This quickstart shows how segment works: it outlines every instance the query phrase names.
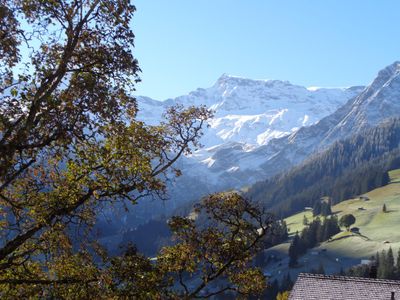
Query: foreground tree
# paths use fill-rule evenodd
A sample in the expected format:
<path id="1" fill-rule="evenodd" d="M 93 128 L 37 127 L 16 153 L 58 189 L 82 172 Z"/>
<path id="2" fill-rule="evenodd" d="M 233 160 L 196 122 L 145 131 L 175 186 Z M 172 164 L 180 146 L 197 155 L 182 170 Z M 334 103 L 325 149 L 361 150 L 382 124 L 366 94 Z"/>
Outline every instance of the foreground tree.
<path id="1" fill-rule="evenodd" d="M 163 195 L 165 188 L 164 179 L 173 163 L 182 155 L 190 151 L 189 145 L 197 146 L 203 123 L 211 114 L 204 108 L 171 108 L 166 115 L 166 122 L 158 126 L 149 127 L 136 119 L 136 100 L 131 96 L 139 69 L 132 52 L 134 35 L 129 27 L 134 8 L 128 1 L 0 1 L 1 74 L 0 85 L 0 207 L 1 220 L 0 267 L 0 283 L 23 284 L 64 284 L 94 281 L 98 272 L 84 242 L 77 246 L 80 251 L 72 251 L 71 225 L 87 228 L 92 224 L 99 209 L 110 202 L 127 201 L 134 203 L 140 198 L 149 194 Z M 29 287 L 14 291 L 30 291 L 34 294 L 38 291 Z M 27 23 L 22 27 L 19 21 Z"/>
<path id="2" fill-rule="evenodd" d="M 216 223 L 215 227 L 200 227 L 191 220 L 180 218 L 173 219 L 171 225 L 177 236 L 177 244 L 161 251 L 156 265 L 130 247 L 123 257 L 111 259 L 95 240 L 90 240 L 88 235 L 98 213 L 112 204 L 130 202 L 134 204 L 146 195 L 164 196 L 166 178 L 180 173 L 173 168 L 174 161 L 197 146 L 203 124 L 212 114 L 203 107 L 173 107 L 166 112 L 165 121 L 158 126 L 149 126 L 138 120 L 136 101 L 131 95 L 138 80 L 139 67 L 133 55 L 133 33 L 130 28 L 132 15 L 135 9 L 128 0 L 74 0 L 37 1 L 27 0 L 0 0 L 0 262 L 0 298 L 94 298 L 135 297 L 141 298 L 206 296 L 205 287 L 212 289 L 211 295 L 227 289 L 242 293 L 256 293 L 266 285 L 259 270 L 249 268 L 249 263 L 268 227 L 268 217 L 237 195 L 212 195 L 198 210 L 207 212 Z M 192 290 L 185 283 L 191 275 L 199 278 L 198 284 L 191 284 Z M 220 289 L 211 284 L 219 282 L 227 285 Z"/>
<path id="3" fill-rule="evenodd" d="M 285 291 L 283 292 L 279 292 L 276 298 L 278 300 L 288 300 L 289 298 L 290 293 L 289 291 Z"/>
<path id="4" fill-rule="evenodd" d="M 111 278 L 119 278 L 113 284 L 113 289 L 117 291 L 119 296 L 126 297 L 152 295 L 152 297 L 176 297 L 180 299 L 199 298 L 206 298 L 228 292 L 244 295 L 260 295 L 266 287 L 266 279 L 261 270 L 251 266 L 251 262 L 262 246 L 263 239 L 272 229 L 273 220 L 272 216 L 264 212 L 236 193 L 220 193 L 206 197 L 195 209 L 199 216 L 200 222 L 189 218 L 177 217 L 171 218 L 170 225 L 177 242 L 172 246 L 164 247 L 153 264 L 147 263 L 148 267 L 147 272 L 138 273 L 138 266 L 128 260 L 137 255 L 135 251 L 131 251 L 131 256 L 114 259 L 112 269 L 115 275 Z M 203 216 L 207 221 L 205 226 Z"/>

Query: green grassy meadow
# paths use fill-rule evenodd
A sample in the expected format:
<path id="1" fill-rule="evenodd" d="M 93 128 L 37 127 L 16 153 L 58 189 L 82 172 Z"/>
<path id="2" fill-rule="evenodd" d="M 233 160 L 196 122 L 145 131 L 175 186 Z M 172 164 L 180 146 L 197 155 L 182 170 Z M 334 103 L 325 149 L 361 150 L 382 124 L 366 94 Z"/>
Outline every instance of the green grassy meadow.
<path id="1" fill-rule="evenodd" d="M 356 223 L 351 226 L 360 228 L 360 234 L 343 231 L 335 236 L 329 241 L 324 242 L 317 247 L 308 251 L 299 261 L 299 267 L 294 269 L 289 269 L 293 278 L 298 272 L 306 272 L 318 268 L 321 263 L 327 273 L 334 273 L 339 272 L 340 268 L 346 268 L 360 263 L 362 259 L 367 259 L 373 255 L 378 251 L 387 250 L 390 246 L 394 250 L 396 258 L 400 245 L 400 169 L 389 172 L 391 180 L 390 184 L 380 188 L 375 189 L 363 195 L 369 198 L 368 202 L 358 197 L 344 201 L 332 207 L 333 213 L 340 217 L 345 214 L 353 214 L 356 218 Z M 290 243 L 284 243 L 266 250 L 266 254 L 275 258 L 266 266 L 266 272 L 270 273 L 273 278 L 280 278 L 286 274 L 289 270 L 287 266 L 288 262 L 287 251 Z M 312 218 L 312 211 L 304 211 L 285 219 L 289 230 L 290 236 L 303 229 L 303 220 L 304 214 L 311 222 Z M 386 204 L 387 212 L 382 212 L 383 204 Z"/>

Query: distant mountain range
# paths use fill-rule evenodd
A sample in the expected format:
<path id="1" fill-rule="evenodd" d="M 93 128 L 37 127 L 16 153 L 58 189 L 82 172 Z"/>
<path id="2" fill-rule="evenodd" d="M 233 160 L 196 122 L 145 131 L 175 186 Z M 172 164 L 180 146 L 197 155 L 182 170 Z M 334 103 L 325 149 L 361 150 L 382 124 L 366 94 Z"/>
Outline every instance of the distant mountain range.
<path id="1" fill-rule="evenodd" d="M 171 200 L 165 207 L 172 210 L 190 200 L 197 199 L 207 193 L 228 189 L 238 189 L 277 174 L 299 164 L 312 154 L 326 148 L 334 142 L 348 137 L 365 129 L 376 125 L 387 118 L 399 115 L 400 101 L 400 62 L 395 62 L 379 72 L 373 82 L 366 87 L 358 86 L 343 88 L 308 88 L 277 80 L 253 80 L 226 75 L 222 75 L 212 87 L 205 89 L 200 88 L 186 95 L 160 102 L 146 97 L 138 97 L 139 118 L 150 124 L 158 123 L 165 108 L 175 104 L 181 104 L 185 106 L 203 104 L 215 111 L 215 117 L 209 121 L 209 126 L 201 142 L 206 146 L 191 155 L 180 160 L 178 164 L 184 175 L 173 182 L 170 187 Z"/>
<path id="2" fill-rule="evenodd" d="M 349 137 L 370 127 L 377 125 L 387 118 L 399 116 L 400 108 L 400 62 L 395 62 L 379 72 L 371 84 L 365 87 L 359 86 L 344 88 L 307 88 L 276 80 L 254 80 L 224 75 L 220 77 L 212 87 L 205 89 L 198 89 L 186 95 L 163 101 L 158 101 L 145 97 L 137 97 L 139 109 L 138 118 L 149 124 L 159 123 L 166 108 L 175 104 L 186 106 L 203 104 L 215 111 L 215 117 L 209 121 L 210 128 L 205 128 L 205 134 L 201 141 L 205 146 L 191 155 L 182 158 L 175 165 L 182 170 L 182 176 L 169 182 L 168 188 L 170 200 L 163 204 L 158 201 L 143 201 L 132 210 L 134 217 L 121 213 L 121 222 L 129 227 L 163 214 L 167 215 L 209 193 L 231 189 L 241 189 L 285 171 L 301 163 L 315 153 L 327 148 L 335 142 Z"/>
<path id="3" fill-rule="evenodd" d="M 204 104 L 215 111 L 215 117 L 211 120 L 202 140 L 205 147 L 179 160 L 177 165 L 184 174 L 169 183 L 170 200 L 163 205 L 158 201 L 149 201 L 145 199 L 133 208 L 131 213 L 122 213 L 119 219 L 114 212 L 110 212 L 111 223 L 106 223 L 104 218 L 96 225 L 102 233 L 100 242 L 113 251 L 120 245 L 129 241 L 137 243 L 143 251 L 153 253 L 158 246 L 167 242 L 170 235 L 167 229 L 165 216 L 175 213 L 189 213 L 193 203 L 209 192 L 233 189 L 243 189 L 246 197 L 262 204 L 280 217 L 287 217 L 295 213 L 299 213 L 286 219 L 292 233 L 302 229 L 303 213 L 311 217 L 311 212 L 304 212 L 305 207 L 311 207 L 321 202 L 321 197 L 329 197 L 335 211 L 339 216 L 351 212 L 359 218 L 357 225 L 369 239 L 360 243 L 359 237 L 342 233 L 317 248 L 328 253 L 316 258 L 310 251 L 301 257 L 302 268 L 315 267 L 323 262 L 330 273 L 341 267 L 351 266 L 386 246 L 388 239 L 394 246 L 393 229 L 397 215 L 385 214 L 385 224 L 380 224 L 382 203 L 388 203 L 395 214 L 398 204 L 398 178 L 386 187 L 375 189 L 390 183 L 389 170 L 398 169 L 393 173 L 400 174 L 400 62 L 395 62 L 380 71 L 372 83 L 365 87 L 333 88 L 307 88 L 280 81 L 253 80 L 224 75 L 209 89 L 198 89 L 187 95 L 161 102 L 145 97 L 138 97 L 139 113 L 138 117 L 149 124 L 157 124 L 161 119 L 162 112 L 170 105 L 179 104 L 184 106 Z M 288 242 L 269 249 L 264 253 L 278 257 L 264 265 L 276 280 L 287 274 L 296 275 L 297 269 L 287 269 L 287 254 Z M 366 194 L 371 200 L 366 202 L 358 196 Z M 337 247 L 345 249 L 339 254 L 334 251 Z M 339 203 L 357 196 L 356 200 Z M 367 215 L 370 221 L 364 223 Z M 330 263 L 325 261 L 328 256 Z"/>

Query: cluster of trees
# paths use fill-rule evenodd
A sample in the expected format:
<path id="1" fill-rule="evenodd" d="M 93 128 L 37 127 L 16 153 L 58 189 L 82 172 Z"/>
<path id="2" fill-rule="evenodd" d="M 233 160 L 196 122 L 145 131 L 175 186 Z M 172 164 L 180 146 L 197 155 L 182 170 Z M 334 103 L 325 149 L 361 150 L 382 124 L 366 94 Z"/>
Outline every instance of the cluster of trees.
<path id="1" fill-rule="evenodd" d="M 334 204 L 388 183 L 389 181 L 388 170 L 400 168 L 400 151 L 399 147 L 400 133 L 400 119 L 392 119 L 376 127 L 368 130 L 345 140 L 336 142 L 324 152 L 317 154 L 301 165 L 285 173 L 262 182 L 258 182 L 249 189 L 247 196 L 273 209 L 281 217 L 290 215 L 296 212 L 301 211 L 307 206 L 312 208 L 323 196 L 329 196 Z"/>
<path id="2" fill-rule="evenodd" d="M 251 261 L 262 247 L 262 239 L 270 233 L 273 217 L 240 195 L 233 193 L 222 193 L 208 196 L 195 208 L 211 221 L 205 227 L 190 218 L 174 217 L 168 223 L 174 238 L 174 244 L 161 248 L 155 263 L 129 245 L 121 256 L 111 256 L 90 232 L 98 215 L 111 206 L 134 205 L 149 195 L 164 199 L 167 179 L 181 174 L 174 164 L 181 156 L 196 148 L 205 123 L 213 114 L 204 107 L 172 107 L 166 112 L 164 122 L 152 127 L 138 120 L 138 109 L 133 94 L 140 69 L 133 54 L 134 38 L 131 19 L 136 8 L 127 0 L 86 0 L 22 1 L 2 0 L 0 4 L 0 298 L 9 299 L 43 298 L 48 299 L 157 299 L 211 297 L 228 291 L 245 295 L 262 293 L 266 285 L 262 271 L 252 265 Z"/>
<path id="3" fill-rule="evenodd" d="M 400 248 L 397 254 L 397 259 L 395 260 L 393 251 L 391 246 L 387 251 L 383 250 L 379 253 L 377 251 L 376 255 L 371 257 L 372 265 L 362 265 L 353 267 L 341 273 L 350 276 L 363 277 L 367 277 L 375 276 L 382 279 L 389 279 L 400 280 Z"/>
<path id="4" fill-rule="evenodd" d="M 327 240 L 332 236 L 340 232 L 340 229 L 338 224 L 338 220 L 336 216 L 330 216 L 332 217 L 326 218 L 321 222 L 320 218 L 318 217 L 314 220 L 306 227 L 303 230 L 299 236 L 298 232 L 294 237 L 289 248 L 288 255 L 289 253 L 289 267 L 295 267 L 298 262 L 298 257 L 305 253 L 309 249 L 315 247 L 317 244 Z"/>
<path id="5" fill-rule="evenodd" d="M 324 216 L 328 216 L 332 214 L 331 206 L 331 202 L 329 198 L 328 201 L 316 201 L 313 207 L 313 215 L 314 217 L 320 215 Z"/>
<path id="6" fill-rule="evenodd" d="M 264 242 L 263 240 L 264 246 L 265 248 L 269 248 L 273 246 L 281 243 L 287 240 L 288 238 L 288 230 L 286 222 L 283 220 L 276 220 L 271 226 L 271 234 L 265 237 Z"/>

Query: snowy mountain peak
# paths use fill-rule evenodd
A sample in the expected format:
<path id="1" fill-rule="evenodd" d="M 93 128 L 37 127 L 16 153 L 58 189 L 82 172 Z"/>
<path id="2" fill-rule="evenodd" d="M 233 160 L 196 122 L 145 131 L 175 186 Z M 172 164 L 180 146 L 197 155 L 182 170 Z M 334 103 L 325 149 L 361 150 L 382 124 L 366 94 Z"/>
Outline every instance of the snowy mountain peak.
<path id="1" fill-rule="evenodd" d="M 379 72 L 377 76 L 377 79 L 380 78 L 388 80 L 390 78 L 399 74 L 400 72 L 400 61 L 395 61 L 395 62 L 389 65 L 380 71 Z"/>
<path id="2" fill-rule="evenodd" d="M 400 73 L 400 62 L 398 60 L 390 65 L 389 65 L 380 71 L 378 73 L 376 77 L 373 81 L 368 88 L 368 94 L 370 94 L 382 88 L 384 84 L 390 81 L 394 78 L 398 76 Z"/>
<path id="3" fill-rule="evenodd" d="M 201 141 L 206 147 L 179 161 L 180 167 L 185 175 L 179 178 L 171 191 L 174 201 L 187 201 L 187 195 L 192 195 L 193 199 L 197 199 L 206 193 L 245 186 L 281 172 L 301 162 L 317 151 L 324 149 L 336 141 L 378 124 L 388 117 L 398 116 L 400 109 L 400 62 L 396 62 L 382 70 L 368 87 L 330 88 L 307 88 L 277 80 L 254 80 L 223 74 L 211 88 L 200 88 L 186 95 L 162 102 L 162 106 L 155 105 L 150 99 L 137 97 L 140 111 L 138 117 L 155 124 L 164 108 L 172 104 L 195 105 L 205 104 L 216 112 Z"/>
<path id="4" fill-rule="evenodd" d="M 256 80 L 224 74 L 209 88 L 199 88 L 185 95 L 162 102 L 154 103 L 148 97 L 138 97 L 140 113 L 139 117 L 151 124 L 156 123 L 163 109 L 168 106 L 179 103 L 185 106 L 204 104 L 215 112 L 215 117 L 209 121 L 210 127 L 201 141 L 207 148 L 230 142 L 242 143 L 254 146 L 265 145 L 272 139 L 288 135 L 295 131 L 300 127 L 316 123 L 323 117 L 333 112 L 351 98 L 355 96 L 364 88 L 360 87 L 344 88 L 328 88 L 308 89 L 302 86 L 294 85 L 287 81 L 275 80 Z"/>
<path id="5" fill-rule="evenodd" d="M 248 86 L 249 87 L 259 86 L 267 89 L 283 87 L 294 86 L 288 81 L 279 80 L 263 79 L 251 79 L 243 77 L 231 75 L 224 73 L 219 77 L 214 86 L 215 88 L 219 88 L 240 87 L 238 86 L 244 87 Z"/>
<path id="6" fill-rule="evenodd" d="M 336 139 L 343 137 L 347 131 L 354 134 L 363 130 L 368 127 L 375 126 L 387 118 L 398 116 L 400 109 L 400 62 L 396 62 L 381 70 L 373 81 L 361 94 L 344 106 L 340 112 L 336 113 L 337 119 L 341 118 L 337 125 L 331 128 L 328 134 L 324 140 L 329 142 Z"/>

